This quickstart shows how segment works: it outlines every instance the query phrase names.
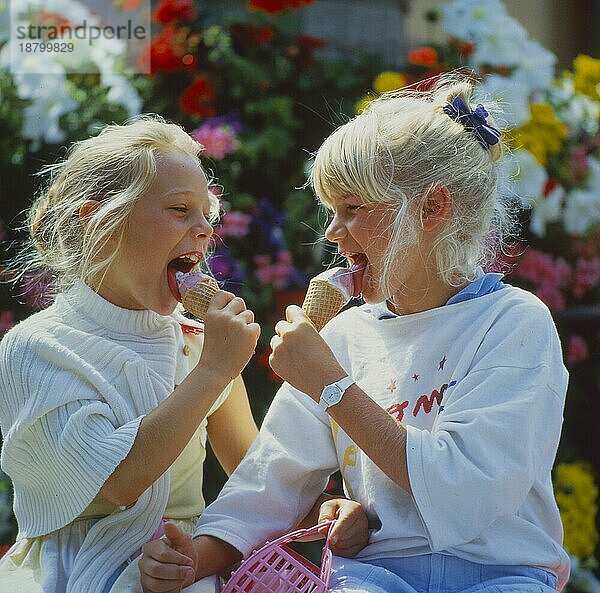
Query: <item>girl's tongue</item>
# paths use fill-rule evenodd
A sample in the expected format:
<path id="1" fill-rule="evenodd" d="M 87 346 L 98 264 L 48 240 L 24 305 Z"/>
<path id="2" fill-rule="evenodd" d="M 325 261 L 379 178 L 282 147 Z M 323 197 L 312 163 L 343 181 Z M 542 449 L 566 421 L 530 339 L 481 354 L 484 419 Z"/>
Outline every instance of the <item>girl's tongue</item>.
<path id="1" fill-rule="evenodd" d="M 177 301 L 181 302 L 181 297 L 176 279 L 176 274 L 179 270 L 170 264 L 167 269 L 167 279 L 169 288 L 173 296 Z"/>
<path id="2" fill-rule="evenodd" d="M 367 259 L 365 255 L 362 254 L 356 258 L 354 263 L 349 266 L 349 271 L 351 272 L 352 286 L 352 297 L 358 297 L 362 293 L 363 279 L 364 274 L 367 264 Z"/>

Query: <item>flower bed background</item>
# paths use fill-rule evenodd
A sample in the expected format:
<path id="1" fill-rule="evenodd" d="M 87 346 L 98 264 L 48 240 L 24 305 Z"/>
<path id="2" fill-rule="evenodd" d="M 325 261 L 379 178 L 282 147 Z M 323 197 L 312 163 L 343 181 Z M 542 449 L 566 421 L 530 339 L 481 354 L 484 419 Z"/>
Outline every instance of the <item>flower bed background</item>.
<path id="1" fill-rule="evenodd" d="M 162 0 L 154 5 L 150 76 L 117 74 L 98 63 L 97 74 L 67 75 L 55 63 L 50 74 L 9 74 L 6 52 L 0 49 L 0 124 L 5 131 L 0 137 L 0 237 L 8 251 L 19 236 L 15 217 L 25 207 L 36 187 L 32 174 L 62 153 L 64 144 L 87 136 L 107 121 L 121 122 L 139 112 L 155 112 L 182 124 L 205 148 L 204 163 L 217 180 L 212 189 L 221 198 L 223 213 L 209 266 L 228 289 L 244 297 L 263 327 L 259 352 L 244 374 L 259 423 L 279 383 L 268 367 L 268 340 L 287 303 L 300 302 L 310 277 L 332 261 L 334 250 L 321 239 L 326 215 L 315 207 L 314 197 L 303 187 L 309 155 L 331 131 L 377 95 L 458 67 L 472 69 L 482 79 L 481 100 L 491 96 L 506 107 L 497 117 L 513 152 L 502 164 L 506 180 L 503 187 L 522 208 L 523 235 L 499 265 L 509 282 L 531 289 L 549 306 L 558 324 L 571 377 L 555 483 L 566 532 L 565 543 L 575 562 L 569 591 L 600 591 L 600 584 L 593 575 L 598 542 L 596 484 L 600 467 L 594 410 L 600 386 L 600 60 L 581 54 L 568 72 L 556 73 L 554 55 L 529 38 L 522 26 L 509 16 L 501 0 L 453 0 L 427 17 L 445 32 L 445 43 L 412 49 L 404 63 L 388 64 L 379 56 L 357 55 L 356 61 L 331 61 L 320 54 L 327 41 L 302 34 L 297 9 L 310 10 L 314 0 L 250 0 L 218 16 L 191 0 Z M 0 292 L 0 334 L 29 313 L 46 305 L 43 285 L 25 280 L 19 291 Z M 14 539 L 9 483 L 0 479 L 0 545 Z M 212 500 L 225 478 L 212 458 L 207 465 L 207 499 Z M 48 23 L 63 22 L 82 7 L 74 0 L 44 14 Z M 0 29 L 7 16 L 0 5 Z"/>

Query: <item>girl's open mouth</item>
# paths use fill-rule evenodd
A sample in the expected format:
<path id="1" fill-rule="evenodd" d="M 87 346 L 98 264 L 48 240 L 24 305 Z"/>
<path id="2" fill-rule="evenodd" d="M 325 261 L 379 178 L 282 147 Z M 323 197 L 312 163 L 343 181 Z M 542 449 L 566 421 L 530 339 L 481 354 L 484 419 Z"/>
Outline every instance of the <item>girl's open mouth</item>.
<path id="1" fill-rule="evenodd" d="M 178 257 L 170 261 L 167 267 L 167 279 L 169 288 L 173 296 L 176 300 L 181 301 L 181 297 L 176 279 L 176 272 L 182 272 L 187 273 L 191 272 L 194 268 L 203 258 L 196 253 L 192 254 L 186 254 Z"/>

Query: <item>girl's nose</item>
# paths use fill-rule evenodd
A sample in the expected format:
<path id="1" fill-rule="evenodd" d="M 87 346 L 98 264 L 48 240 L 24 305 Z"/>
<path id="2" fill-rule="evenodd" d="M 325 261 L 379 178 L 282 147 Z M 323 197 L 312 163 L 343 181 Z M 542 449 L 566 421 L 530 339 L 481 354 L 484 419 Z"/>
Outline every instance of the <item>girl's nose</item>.
<path id="1" fill-rule="evenodd" d="M 202 214 L 201 217 L 192 229 L 195 236 L 198 237 L 205 237 L 210 238 L 214 231 L 213 227 L 204 214 Z"/>
<path id="2" fill-rule="evenodd" d="M 327 227 L 325 231 L 325 236 L 328 241 L 333 242 L 338 242 L 345 237 L 347 233 L 345 225 L 340 220 L 336 213 L 333 218 Z"/>

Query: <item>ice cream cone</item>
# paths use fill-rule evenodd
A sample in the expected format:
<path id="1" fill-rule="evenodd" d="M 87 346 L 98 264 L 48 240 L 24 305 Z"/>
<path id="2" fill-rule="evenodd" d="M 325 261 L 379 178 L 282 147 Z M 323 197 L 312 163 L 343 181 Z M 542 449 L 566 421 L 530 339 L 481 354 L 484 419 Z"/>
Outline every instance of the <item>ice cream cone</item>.
<path id="1" fill-rule="evenodd" d="M 334 317 L 346 303 L 348 299 L 342 291 L 325 280 L 313 278 L 310 282 L 302 307 L 302 308 L 315 325 L 317 330 L 320 331 L 328 321 Z"/>
<path id="2" fill-rule="evenodd" d="M 209 304 L 213 296 L 220 289 L 217 283 L 213 278 L 208 277 L 198 282 L 193 286 L 185 291 L 182 297 L 182 304 L 186 310 L 200 320 L 204 320 Z"/>

